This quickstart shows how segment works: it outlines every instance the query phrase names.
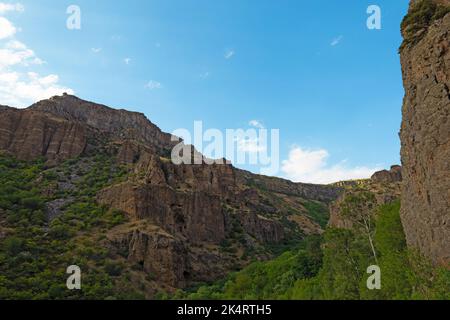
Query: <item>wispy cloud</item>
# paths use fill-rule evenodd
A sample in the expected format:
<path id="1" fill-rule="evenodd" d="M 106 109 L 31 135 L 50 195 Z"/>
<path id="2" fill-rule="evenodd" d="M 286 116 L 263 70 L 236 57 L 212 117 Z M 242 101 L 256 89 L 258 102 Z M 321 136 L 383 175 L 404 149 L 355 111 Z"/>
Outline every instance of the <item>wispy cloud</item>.
<path id="1" fill-rule="evenodd" d="M 205 72 L 201 74 L 200 75 L 199 77 L 204 80 L 210 77 L 210 72 L 208 71 L 206 72 Z"/>
<path id="2" fill-rule="evenodd" d="M 335 46 L 339 44 L 343 39 L 344 38 L 343 35 L 339 35 L 339 36 L 334 38 L 331 42 L 330 44 L 331 46 Z"/>
<path id="3" fill-rule="evenodd" d="M 281 169 L 285 177 L 295 182 L 312 183 L 325 184 L 342 181 L 356 179 L 363 179 L 371 177 L 372 174 L 382 169 L 381 167 L 367 167 L 365 166 L 349 167 L 344 160 L 334 165 L 328 165 L 327 160 L 329 157 L 329 152 L 324 149 L 311 150 L 302 148 L 298 146 L 294 146 L 290 151 L 288 159 L 283 161 Z"/>
<path id="4" fill-rule="evenodd" d="M 75 93 L 72 89 L 59 85 L 59 75 L 53 74 L 43 76 L 31 69 L 39 66 L 45 63 L 43 60 L 36 56 L 35 52 L 26 45 L 15 38 L 17 29 L 12 22 L 4 17 L 0 17 L 0 104 L 4 104 L 15 107 L 25 107 L 39 100 L 45 99 L 55 95 L 59 95 L 65 92 L 71 94 Z M 10 4 L 0 3 L 0 13 L 5 13 L 13 11 L 21 12 L 24 11 L 24 7 L 18 4 L 12 5 Z"/>
<path id="5" fill-rule="evenodd" d="M 120 35 L 117 34 L 113 35 L 110 37 L 112 41 L 118 41 L 122 40 L 122 36 Z"/>
<path id="6" fill-rule="evenodd" d="M 149 81 L 145 86 L 145 88 L 146 88 L 150 90 L 162 89 L 162 84 L 160 82 L 153 80 Z"/>
<path id="7" fill-rule="evenodd" d="M 249 123 L 249 125 L 256 128 L 263 129 L 265 128 L 261 121 L 257 120 L 250 120 Z"/>
<path id="8" fill-rule="evenodd" d="M 18 3 L 15 4 L 7 3 L 0 2 L 0 14 L 3 14 L 7 12 L 12 11 L 22 12 L 24 11 L 24 7 L 22 4 Z"/>
<path id="9" fill-rule="evenodd" d="M 227 50 L 224 56 L 224 58 L 228 60 L 229 59 L 230 59 L 235 55 L 235 51 L 231 49 L 232 50 Z"/>
<path id="10" fill-rule="evenodd" d="M 248 137 L 238 137 L 240 138 L 236 138 L 236 139 L 238 150 L 243 152 L 250 153 L 258 153 L 267 150 L 267 146 L 261 143 L 257 137 L 252 137 L 254 138 Z"/>
<path id="11" fill-rule="evenodd" d="M 102 48 L 91 48 L 91 51 L 95 54 L 100 53 L 102 50 Z"/>
<path id="12" fill-rule="evenodd" d="M 132 59 L 130 58 L 125 58 L 124 61 L 125 64 L 128 65 L 130 64 Z"/>

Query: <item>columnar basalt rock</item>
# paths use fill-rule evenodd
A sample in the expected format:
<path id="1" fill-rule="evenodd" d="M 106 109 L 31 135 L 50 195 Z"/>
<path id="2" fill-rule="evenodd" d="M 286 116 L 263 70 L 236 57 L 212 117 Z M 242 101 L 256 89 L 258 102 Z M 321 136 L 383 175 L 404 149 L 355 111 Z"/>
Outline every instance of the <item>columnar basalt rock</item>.
<path id="1" fill-rule="evenodd" d="M 53 162 L 60 161 L 76 157 L 82 154 L 86 146 L 87 138 L 85 128 L 80 124 L 53 117 L 50 117 L 40 112 L 36 112 L 29 110 L 22 111 L 10 108 L 0 110 L 0 149 L 9 152 L 22 160 L 32 160 L 40 157 L 44 157 Z"/>
<path id="2" fill-rule="evenodd" d="M 125 183 L 103 190 L 98 196 L 98 201 L 102 204 L 121 210 L 128 214 L 133 219 L 144 219 L 154 224 L 159 226 L 168 232 L 181 235 L 195 244 L 204 243 L 212 243 L 219 244 L 225 237 L 225 220 L 223 211 L 221 205 L 220 199 L 216 196 L 198 192 L 179 192 L 167 186 L 151 185 L 136 186 L 130 183 Z"/>
<path id="3" fill-rule="evenodd" d="M 403 34 L 405 38 L 405 42 L 401 49 L 401 60 L 405 93 L 402 113 L 403 117 L 401 131 L 401 151 L 404 183 L 403 187 L 401 216 L 405 231 L 408 245 L 415 248 L 438 264 L 450 264 L 450 119 L 449 115 L 450 109 L 450 12 L 444 16 L 430 22 L 425 26 L 421 25 L 414 35 L 410 34 L 411 26 L 403 25 Z M 450 0 L 434 1 L 447 8 L 440 8 L 444 13 L 450 6 Z M 420 1 L 412 1 L 410 8 L 410 14 L 415 11 L 415 6 Z"/>
<path id="4" fill-rule="evenodd" d="M 186 284 L 185 279 L 186 272 L 188 272 L 187 249 L 181 240 L 174 237 L 155 225 L 148 224 L 145 220 L 120 226 L 114 229 L 108 234 L 108 238 L 114 246 L 120 250 L 135 267 L 140 268 L 146 273 L 159 278 L 162 282 L 174 287 L 182 287 Z"/>

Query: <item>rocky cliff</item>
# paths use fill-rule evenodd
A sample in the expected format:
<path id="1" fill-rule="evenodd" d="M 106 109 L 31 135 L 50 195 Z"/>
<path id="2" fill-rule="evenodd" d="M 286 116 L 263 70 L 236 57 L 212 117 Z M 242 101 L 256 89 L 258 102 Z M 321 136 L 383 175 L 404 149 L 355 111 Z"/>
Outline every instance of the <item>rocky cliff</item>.
<path id="1" fill-rule="evenodd" d="M 43 113 L 30 110 L 25 112 L 10 108 L 2 108 L 0 111 L 0 149 L 7 151 L 13 154 L 19 159 L 28 160 L 35 159 L 39 157 L 45 157 L 50 161 L 59 161 L 79 156 L 85 150 L 87 139 L 85 128 L 77 122 L 72 122 L 59 118 L 50 116 Z"/>
<path id="2" fill-rule="evenodd" d="M 450 0 L 433 1 L 411 1 L 409 12 L 402 24 L 402 31 L 404 42 L 400 50 L 405 94 L 402 113 L 403 117 L 401 131 L 401 151 L 404 183 L 403 187 L 401 216 L 409 246 L 417 248 L 436 263 L 449 265 L 450 261 L 450 122 L 449 114 L 450 110 Z"/>
<path id="3" fill-rule="evenodd" d="M 19 159 L 28 161 L 43 158 L 52 172 L 61 172 L 57 180 L 66 181 L 51 184 L 42 189 L 42 194 L 52 200 L 47 203 L 49 222 L 64 215 L 67 204 L 73 203 L 80 193 L 76 186 L 81 174 L 87 170 L 97 154 L 103 154 L 114 163 L 112 170 L 125 170 L 126 174 L 118 181 L 110 181 L 92 196 L 97 203 L 113 210 L 118 210 L 126 215 L 126 222 L 108 230 L 99 246 L 107 248 L 112 256 L 119 261 L 124 258 L 129 267 L 155 278 L 154 282 L 169 288 L 180 288 L 196 282 L 210 281 L 226 275 L 229 271 L 249 263 L 253 259 L 265 259 L 271 256 L 269 247 L 300 240 L 304 235 L 322 233 L 324 213 L 316 208 L 324 208 L 340 194 L 341 187 L 293 183 L 286 180 L 255 175 L 235 168 L 229 164 L 217 165 L 174 165 L 169 157 L 174 144 L 169 134 L 164 133 L 142 114 L 113 109 L 68 95 L 63 95 L 39 102 L 26 109 L 19 110 L 2 106 L 0 110 L 0 149 Z"/>
<path id="4" fill-rule="evenodd" d="M 383 170 L 375 173 L 371 178 L 372 181 L 377 182 L 383 183 L 384 182 L 388 183 L 393 182 L 401 182 L 402 180 L 402 170 L 401 166 L 395 165 L 393 166 L 392 166 L 390 170 Z"/>
<path id="5" fill-rule="evenodd" d="M 356 227 L 355 222 L 361 216 L 365 216 L 373 220 L 376 218 L 378 208 L 383 205 L 392 203 L 401 198 L 402 182 L 402 178 L 401 174 L 402 168 L 399 166 L 392 166 L 390 171 L 386 170 L 376 172 L 370 179 L 357 181 L 357 183 L 353 183 L 349 182 L 345 184 L 345 190 L 339 198 L 330 205 L 330 216 L 329 225 L 330 227 L 351 229 Z"/>

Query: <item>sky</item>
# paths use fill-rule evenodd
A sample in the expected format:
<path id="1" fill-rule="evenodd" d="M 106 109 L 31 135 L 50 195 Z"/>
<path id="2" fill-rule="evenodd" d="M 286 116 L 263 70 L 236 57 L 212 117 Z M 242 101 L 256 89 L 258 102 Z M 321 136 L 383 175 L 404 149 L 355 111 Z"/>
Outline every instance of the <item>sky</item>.
<path id="1" fill-rule="evenodd" d="M 279 129 L 279 170 L 272 174 L 299 182 L 324 183 L 368 177 L 376 171 L 400 162 L 400 144 L 398 135 L 401 119 L 401 106 L 404 93 L 398 51 L 401 42 L 400 23 L 407 10 L 408 0 L 374 0 L 319 0 L 311 1 L 289 0 L 174 0 L 127 1 L 87 0 L 58 1 L 50 0 L 22 0 L 18 2 L 0 1 L 0 104 L 23 108 L 41 99 L 68 92 L 81 98 L 114 107 L 141 112 L 164 131 L 171 133 L 180 128 L 193 130 L 195 121 L 202 121 L 204 128 L 230 129 L 253 128 Z M 377 5 L 381 10 L 381 29 L 371 30 L 366 26 L 368 5 Z M 72 13 L 66 13 L 71 4 L 80 8 L 80 29 L 69 29 L 66 24 Z M 261 165 L 236 164 L 242 168 L 259 173 Z M 258 150 L 251 140 L 243 145 L 250 153 Z"/>

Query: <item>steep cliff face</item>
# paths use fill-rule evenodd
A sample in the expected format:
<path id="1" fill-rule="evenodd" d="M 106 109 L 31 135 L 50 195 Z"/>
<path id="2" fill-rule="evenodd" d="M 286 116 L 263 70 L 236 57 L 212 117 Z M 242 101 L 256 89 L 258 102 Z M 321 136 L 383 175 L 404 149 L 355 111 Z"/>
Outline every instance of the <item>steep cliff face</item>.
<path id="1" fill-rule="evenodd" d="M 404 183 L 403 187 L 401 216 L 409 246 L 415 247 L 438 264 L 450 264 L 450 117 L 450 0 L 434 1 L 421 1 L 412 1 L 409 12 L 402 25 L 404 40 L 401 50 L 401 60 L 405 93 L 401 133 L 403 173 Z"/>
<path id="2" fill-rule="evenodd" d="M 186 277 L 188 270 L 187 252 L 186 247 L 181 240 L 177 239 L 159 227 L 149 224 L 144 220 L 128 224 L 122 225 L 114 229 L 108 234 L 108 238 L 114 248 L 126 253 L 129 262 L 140 267 L 146 273 L 156 276 L 164 283 L 174 287 L 184 287 L 186 284 Z"/>
<path id="3" fill-rule="evenodd" d="M 86 101 L 70 95 L 65 95 L 61 96 L 56 96 L 50 99 L 41 101 L 29 107 L 27 110 L 37 111 L 46 114 L 61 118 L 70 122 L 79 123 L 90 128 L 96 132 L 107 136 L 111 139 L 117 139 L 123 141 L 130 140 L 138 143 L 142 143 L 156 152 L 161 153 L 167 153 L 173 145 L 171 141 L 171 135 L 163 132 L 155 125 L 148 120 L 143 114 L 124 110 L 116 110 L 106 106 Z"/>
<path id="4" fill-rule="evenodd" d="M 81 155 L 85 150 L 112 144 L 116 142 L 120 147 L 119 158 L 122 162 L 131 163 L 135 161 L 135 157 L 143 144 L 147 150 L 160 154 L 169 154 L 172 146 L 171 135 L 164 133 L 147 119 L 143 114 L 121 110 L 115 110 L 105 106 L 85 101 L 71 95 L 64 95 L 41 101 L 26 109 L 20 110 L 0 105 L 1 118 L 0 125 L 2 133 L 0 137 L 0 149 L 9 152 L 21 160 L 31 160 L 43 156 L 53 164 Z"/>
<path id="5" fill-rule="evenodd" d="M 25 160 L 35 159 L 39 157 L 45 157 L 51 161 L 60 161 L 79 156 L 85 149 L 87 142 L 86 128 L 78 123 L 64 120 L 60 118 L 50 117 L 40 112 L 35 112 L 31 110 L 23 111 L 10 108 L 4 108 L 0 110 L 0 149 L 7 151 L 15 155 L 18 159 Z"/>

